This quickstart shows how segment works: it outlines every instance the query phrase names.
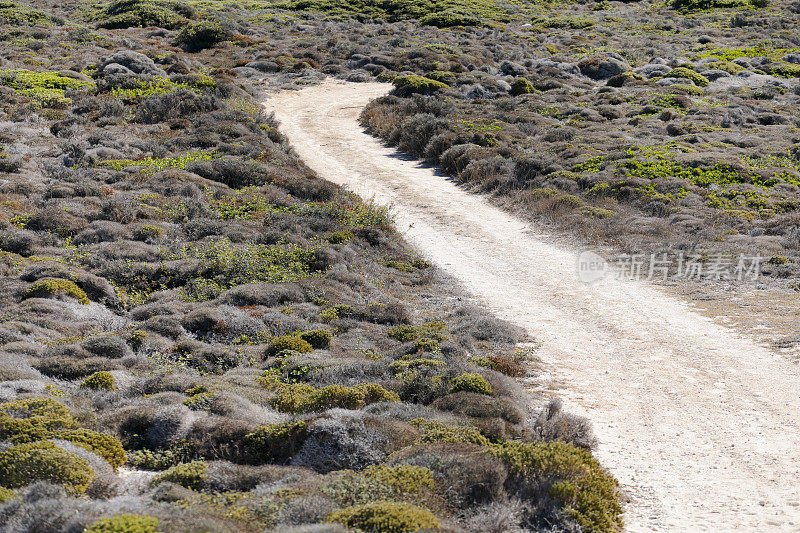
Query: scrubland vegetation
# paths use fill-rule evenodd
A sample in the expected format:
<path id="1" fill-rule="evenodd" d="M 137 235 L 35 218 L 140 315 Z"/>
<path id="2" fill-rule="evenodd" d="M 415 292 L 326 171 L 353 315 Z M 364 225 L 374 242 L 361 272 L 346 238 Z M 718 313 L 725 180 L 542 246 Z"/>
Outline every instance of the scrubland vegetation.
<path id="1" fill-rule="evenodd" d="M 451 103 L 425 93 L 451 94 L 468 71 L 483 80 L 503 54 L 507 25 L 521 24 L 540 8 L 515 2 L 247 3 L 120 0 L 109 3 L 1 2 L 0 119 L 0 521 L 5 532 L 320 531 L 615 531 L 622 527 L 619 487 L 591 455 L 595 442 L 589 422 L 563 412 L 559 403 L 524 391 L 516 379 L 539 371 L 530 339 L 470 302 L 445 276 L 407 247 L 393 227 L 391 213 L 320 179 L 297 158 L 272 119 L 257 106 L 262 88 L 298 87 L 333 75 L 359 80 L 395 80 L 399 94 L 371 109 L 423 105 L 425 117 L 410 117 L 420 135 L 400 143 L 411 152 L 423 153 L 428 120 L 444 124 Z M 513 84 L 521 95 L 538 92 L 533 82 Z"/>

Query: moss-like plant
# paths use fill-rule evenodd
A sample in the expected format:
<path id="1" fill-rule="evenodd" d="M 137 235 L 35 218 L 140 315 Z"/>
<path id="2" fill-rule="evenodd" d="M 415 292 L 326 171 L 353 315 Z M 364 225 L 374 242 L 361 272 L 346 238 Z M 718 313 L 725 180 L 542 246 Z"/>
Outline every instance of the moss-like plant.
<path id="1" fill-rule="evenodd" d="M 90 302 L 86 293 L 71 280 L 56 278 L 44 278 L 35 282 L 25 293 L 24 298 L 49 298 L 55 296 L 68 296 L 77 300 L 82 304 L 88 305 Z"/>
<path id="2" fill-rule="evenodd" d="M 52 441 L 39 441 L 35 442 L 20 444 L 0 453 L 0 478 L 7 488 L 14 488 L 26 486 L 38 480 L 47 480 L 57 484 L 63 484 L 70 493 L 77 494 L 83 493 L 94 477 L 94 473 L 85 459 L 59 448 Z"/>
<path id="3" fill-rule="evenodd" d="M 85 533 L 156 533 L 158 524 L 158 519 L 154 517 L 146 515 L 122 514 L 111 517 L 102 519 L 96 522 L 90 527 L 86 528 Z"/>
<path id="4" fill-rule="evenodd" d="M 362 475 L 368 478 L 374 479 L 394 489 L 399 493 L 415 493 L 420 491 L 423 487 L 434 488 L 434 478 L 431 470 L 424 467 L 412 465 L 400 465 L 396 466 L 380 465 L 373 465 L 363 470 Z"/>
<path id="5" fill-rule="evenodd" d="M 383 533 L 408 533 L 426 529 L 439 528 L 439 521 L 431 512 L 411 504 L 398 502 L 382 501 L 351 507 L 332 513 L 328 518 L 328 522 L 338 522 L 352 528 Z"/>
<path id="6" fill-rule="evenodd" d="M 330 330 L 324 329 L 319 329 L 313 330 L 306 331 L 300 334 L 300 338 L 308 343 L 315 349 L 324 349 L 329 347 L 333 334 Z"/>
<path id="7" fill-rule="evenodd" d="M 85 378 L 81 384 L 81 388 L 86 388 L 96 390 L 103 390 L 112 391 L 116 390 L 113 375 L 107 371 L 98 371 Z"/>
<path id="8" fill-rule="evenodd" d="M 192 23 L 182 28 L 177 37 L 177 42 L 184 45 L 190 51 L 199 51 L 213 46 L 216 44 L 233 38 L 233 33 L 222 25 L 219 21 L 211 19 L 205 19 L 200 21 Z"/>
<path id="9" fill-rule="evenodd" d="M 395 88 L 395 93 L 400 96 L 408 96 L 417 93 L 424 93 L 422 94 L 432 93 L 448 87 L 445 83 L 421 76 L 417 75 L 406 75 L 396 77 L 393 81 Z"/>
<path id="10" fill-rule="evenodd" d="M 271 462 L 287 460 L 299 450 L 305 440 L 307 433 L 307 424 L 303 421 L 295 421 L 291 422 L 278 423 L 260 427 L 245 437 L 245 442 L 250 453 L 261 462 Z"/>
<path id="11" fill-rule="evenodd" d="M 4 487 L 0 487 L 0 504 L 4 503 L 13 499 L 16 497 L 16 493 L 12 490 Z"/>
<path id="12" fill-rule="evenodd" d="M 41 106 L 64 108 L 71 104 L 71 100 L 64 95 L 66 90 L 92 89 L 96 85 L 92 82 L 65 76 L 58 72 L 38 72 L 22 69 L 0 70 L 0 84 L 9 87 L 19 94 L 31 98 Z"/>
<path id="13" fill-rule="evenodd" d="M 709 85 L 709 80 L 704 76 L 695 71 L 685 67 L 678 67 L 671 70 L 667 75 L 667 76 L 675 78 L 683 78 L 692 81 L 696 86 L 705 87 Z"/>
<path id="14" fill-rule="evenodd" d="M 119 28 L 155 26 L 170 29 L 175 29 L 183 25 L 195 15 L 194 10 L 188 5 L 175 0 L 117 0 L 108 4 L 102 12 L 100 19 L 99 26 L 105 28 Z"/>
<path id="15" fill-rule="evenodd" d="M 281 336 L 273 337 L 269 346 L 266 351 L 266 355 L 271 357 L 276 355 L 284 350 L 291 350 L 300 353 L 307 353 L 312 351 L 313 347 L 307 340 L 295 335 L 287 335 Z"/>
<path id="16" fill-rule="evenodd" d="M 490 448 L 490 452 L 502 460 L 508 467 L 512 475 L 528 481 L 537 480 L 550 485 L 550 495 L 562 501 L 566 512 L 580 524 L 583 531 L 604 532 L 613 532 L 621 530 L 623 525 L 618 482 L 609 474 L 603 470 L 595 458 L 587 451 L 563 442 L 555 441 L 543 443 L 531 443 L 507 442 Z"/>
<path id="17" fill-rule="evenodd" d="M 6 440 L 16 443 L 30 442 L 47 438 L 57 431 L 76 428 L 77 424 L 71 416 L 68 408 L 63 404 L 51 398 L 29 398 L 7 402 L 0 404 L 0 439 Z"/>
<path id="18" fill-rule="evenodd" d="M 278 392 L 272 401 L 273 406 L 283 412 L 298 413 L 322 411 L 333 408 L 357 409 L 369 404 L 383 401 L 394 402 L 399 401 L 399 397 L 396 393 L 387 390 L 377 384 L 367 383 L 351 387 L 340 385 L 332 385 L 319 389 L 304 383 L 287 384 L 274 381 L 268 384 Z"/>
<path id="19" fill-rule="evenodd" d="M 123 465 L 126 460 L 126 453 L 119 439 L 113 436 L 97 432 L 83 428 L 78 429 L 62 430 L 53 434 L 54 438 L 66 440 L 82 447 L 104 458 L 112 467 L 116 468 Z"/>
<path id="20" fill-rule="evenodd" d="M 165 481 L 172 482 L 193 490 L 199 490 L 204 484 L 207 465 L 205 461 L 193 461 L 188 463 L 180 464 L 170 468 L 152 480 L 152 486 Z"/>
<path id="21" fill-rule="evenodd" d="M 455 378 L 453 381 L 452 392 L 460 392 L 460 391 L 491 395 L 492 391 L 490 384 L 487 381 L 482 375 L 475 373 L 463 373 Z"/>
<path id="22" fill-rule="evenodd" d="M 536 90 L 534 86 L 527 78 L 521 77 L 517 77 L 511 84 L 511 88 L 510 93 L 515 96 L 525 94 L 530 94 L 535 92 Z"/>

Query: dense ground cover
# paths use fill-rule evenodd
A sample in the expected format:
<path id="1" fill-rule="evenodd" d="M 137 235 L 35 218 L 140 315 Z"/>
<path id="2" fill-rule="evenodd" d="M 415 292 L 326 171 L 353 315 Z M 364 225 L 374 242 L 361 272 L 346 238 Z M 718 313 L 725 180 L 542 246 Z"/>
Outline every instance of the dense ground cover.
<path id="1" fill-rule="evenodd" d="M 0 497 L 0 522 L 6 531 L 347 531 L 522 531 L 611 531 L 621 528 L 619 488 L 590 454 L 595 443 L 588 422 L 523 391 L 515 379 L 537 370 L 522 333 L 488 315 L 401 241 L 388 212 L 317 178 L 296 156 L 254 97 L 265 80 L 271 87 L 300 86 L 328 74 L 361 79 L 403 71 L 422 73 L 452 84 L 444 54 L 464 38 L 460 58 L 486 68 L 498 62 L 489 51 L 507 21 L 518 21 L 530 6 L 450 3 L 429 5 L 377 4 L 376 23 L 341 20 L 359 9 L 348 8 L 325 21 L 327 7 L 275 4 L 122 0 L 108 5 L 0 2 L 0 94 Z M 418 22 L 438 11 L 472 17 L 473 30 L 441 30 Z M 375 55 L 397 39 L 389 55 Z"/>

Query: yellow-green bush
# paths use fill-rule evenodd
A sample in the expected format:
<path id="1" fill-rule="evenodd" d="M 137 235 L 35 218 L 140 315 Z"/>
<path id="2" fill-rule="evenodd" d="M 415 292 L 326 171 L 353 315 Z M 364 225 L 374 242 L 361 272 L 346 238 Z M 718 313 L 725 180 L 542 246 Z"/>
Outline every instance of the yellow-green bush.
<path id="1" fill-rule="evenodd" d="M 105 390 L 112 391 L 116 390 L 114 383 L 114 377 L 110 372 L 104 371 L 98 371 L 85 378 L 81 384 L 81 388 L 86 388 L 96 390 Z"/>
<path id="2" fill-rule="evenodd" d="M 193 461 L 188 463 L 180 464 L 170 468 L 153 479 L 152 484 L 155 485 L 165 481 L 172 482 L 190 489 L 195 490 L 200 489 L 204 483 L 207 466 L 206 461 Z"/>
<path id="3" fill-rule="evenodd" d="M 158 519 L 154 517 L 145 515 L 124 514 L 102 519 L 86 529 L 84 533 L 154 533 L 157 531 Z"/>
<path id="4" fill-rule="evenodd" d="M 305 440 L 307 433 L 307 424 L 303 421 L 294 421 L 292 422 L 278 423 L 260 427 L 245 437 L 245 443 L 250 454 L 260 461 L 267 462 L 281 461 L 290 458 L 299 450 Z"/>
<path id="5" fill-rule="evenodd" d="M 460 392 L 460 391 L 491 395 L 492 391 L 491 386 L 483 376 L 477 373 L 464 373 L 454 378 L 451 392 Z"/>
<path id="6" fill-rule="evenodd" d="M 330 330 L 324 329 L 319 329 L 313 330 L 306 331 L 300 334 L 300 338 L 308 343 L 315 349 L 324 349 L 329 347 L 333 334 Z"/>
<path id="7" fill-rule="evenodd" d="M 54 296 L 61 296 L 63 295 L 71 297 L 83 304 L 89 304 L 90 302 L 85 292 L 73 282 L 69 280 L 58 278 L 44 278 L 35 282 L 26 292 L 24 298 L 46 298 Z"/>
<path id="8" fill-rule="evenodd" d="M 592 532 L 612 532 L 621 530 L 623 525 L 618 483 L 614 477 L 605 472 L 590 452 L 559 441 L 541 443 L 506 442 L 490 448 L 490 452 L 503 461 L 513 475 L 528 482 L 539 480 L 546 482 L 554 481 L 550 487 L 550 495 L 561 500 L 564 506 L 564 510 L 580 524 L 583 531 Z"/>
<path id="9" fill-rule="evenodd" d="M 74 494 L 83 493 L 88 485 L 94 479 L 94 473 L 85 459 L 59 448 L 52 441 L 39 441 L 35 442 L 20 444 L 0 453 L 0 478 L 5 486 L 9 488 L 14 488 L 26 486 L 38 480 L 46 480 L 59 484 L 63 484 L 68 491 Z"/>
<path id="10" fill-rule="evenodd" d="M 105 28 L 120 28 L 156 26 L 171 29 L 175 29 L 186 23 L 188 19 L 194 17 L 194 10 L 189 6 L 181 2 L 173 0 L 116 0 L 107 5 L 100 16 L 99 26 Z"/>
<path id="11" fill-rule="evenodd" d="M 310 385 L 302 383 L 295 384 L 271 383 L 278 393 L 272 401 L 273 406 L 283 412 L 299 413 L 320 411 L 333 408 L 358 409 L 368 404 L 383 401 L 395 402 L 400 400 L 396 393 L 387 390 L 377 384 L 367 383 L 351 387 L 340 385 L 333 385 L 318 389 Z"/>
<path id="12" fill-rule="evenodd" d="M 702 75 L 695 71 L 685 67 L 678 67 L 671 70 L 667 75 L 669 77 L 690 79 L 696 86 L 705 87 L 709 85 L 709 80 Z"/>
<path id="13" fill-rule="evenodd" d="M 125 451 L 120 441 L 115 437 L 83 428 L 59 431 L 52 435 L 56 438 L 63 439 L 80 446 L 104 458 L 115 469 L 125 463 L 126 457 Z"/>
<path id="14" fill-rule="evenodd" d="M 68 408 L 63 404 L 51 398 L 30 398 L 11 401 L 0 404 L 0 439 L 6 440 L 16 443 L 30 442 L 47 438 L 54 432 L 61 430 L 76 428 L 77 424 L 72 418 Z"/>
<path id="15" fill-rule="evenodd" d="M 16 493 L 12 490 L 4 487 L 0 487 L 0 504 L 4 503 L 16 497 Z"/>
<path id="16" fill-rule="evenodd" d="M 273 337 L 266 352 L 266 356 L 274 356 L 284 350 L 290 350 L 302 353 L 307 353 L 312 351 L 313 347 L 307 340 L 295 335 L 285 335 L 281 336 Z"/>
<path id="17" fill-rule="evenodd" d="M 406 75 L 396 77 L 393 81 L 396 93 L 401 96 L 408 96 L 417 93 L 431 93 L 448 87 L 447 84 L 418 75 Z"/>
<path id="18" fill-rule="evenodd" d="M 511 88 L 510 93 L 515 96 L 526 94 L 530 94 L 536 91 L 536 90 L 532 83 L 526 78 L 522 77 L 517 77 L 511 84 Z"/>
<path id="19" fill-rule="evenodd" d="M 438 422 L 426 422 L 421 420 L 417 422 L 424 435 L 419 439 L 419 443 L 432 443 L 436 442 L 451 443 L 467 443 L 476 444 L 480 446 L 489 446 L 490 442 L 476 427 L 470 426 L 447 426 Z"/>
<path id="20" fill-rule="evenodd" d="M 420 338 L 429 338 L 438 341 L 444 341 L 447 337 L 447 332 L 445 322 L 437 321 L 432 321 L 416 326 L 403 324 L 390 328 L 387 333 L 387 336 L 400 342 L 409 342 L 414 341 Z"/>
<path id="21" fill-rule="evenodd" d="M 415 493 L 420 491 L 423 487 L 434 488 L 434 480 L 432 471 L 428 468 L 411 465 L 388 466 L 386 465 L 372 465 L 362 472 L 363 476 L 376 480 L 390 487 L 399 492 L 406 493 Z"/>
<path id="22" fill-rule="evenodd" d="M 439 528 L 439 521 L 431 512 L 411 504 L 398 502 L 380 501 L 351 507 L 332 513 L 328 518 L 328 522 L 338 522 L 352 528 L 357 528 L 368 532 L 391 533 L 408 533 L 430 528 Z"/>

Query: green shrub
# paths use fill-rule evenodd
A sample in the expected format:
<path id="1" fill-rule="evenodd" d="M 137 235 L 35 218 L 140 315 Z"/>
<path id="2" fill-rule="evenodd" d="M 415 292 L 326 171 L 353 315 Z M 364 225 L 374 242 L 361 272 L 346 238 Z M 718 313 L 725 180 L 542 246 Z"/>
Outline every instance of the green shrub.
<path id="1" fill-rule="evenodd" d="M 414 347 L 417 352 L 433 352 L 439 348 L 439 342 L 435 340 L 425 337 L 415 339 L 414 343 Z"/>
<path id="2" fill-rule="evenodd" d="M 52 24 L 50 16 L 41 11 L 35 10 L 22 4 L 7 0 L 0 1 L 0 18 L 4 19 L 6 25 L 15 26 L 27 25 L 31 26 L 36 25 L 46 26 Z"/>
<path id="3" fill-rule="evenodd" d="M 421 466 L 409 465 L 390 466 L 386 465 L 373 465 L 362 471 L 362 475 L 368 478 L 376 480 L 390 487 L 399 493 L 418 493 L 423 487 L 434 488 L 434 483 L 433 472 L 429 469 Z"/>
<path id="4" fill-rule="evenodd" d="M 104 458 L 115 469 L 125 463 L 126 459 L 125 451 L 120 441 L 115 437 L 83 428 L 78 429 L 64 430 L 54 433 L 52 437 L 66 440 L 82 447 Z"/>
<path id="5" fill-rule="evenodd" d="M 395 93 L 400 96 L 408 96 L 417 93 L 431 93 L 449 87 L 445 83 L 427 78 L 423 76 L 415 75 L 405 75 L 396 77 L 393 81 L 395 88 Z"/>
<path id="6" fill-rule="evenodd" d="M 482 375 L 475 373 L 464 373 L 454 378 L 451 392 L 458 392 L 463 391 L 491 395 L 492 390 L 490 385 Z"/>
<path id="7" fill-rule="evenodd" d="M 102 12 L 99 23 L 100 27 L 112 29 L 119 28 L 156 26 L 168 29 L 175 29 L 185 24 L 187 20 L 195 16 L 193 9 L 186 4 L 175 0 L 118 0 L 110 3 Z"/>
<path id="8" fill-rule="evenodd" d="M 35 442 L 20 444 L 0 453 L 0 479 L 7 488 L 16 488 L 26 486 L 37 480 L 46 480 L 59 484 L 63 484 L 70 493 L 77 494 L 83 493 L 94 477 L 94 473 L 86 460 L 59 448 L 52 441 L 39 441 Z"/>
<path id="9" fill-rule="evenodd" d="M 275 356 L 284 350 L 291 350 L 300 353 L 307 353 L 312 351 L 313 347 L 307 340 L 295 335 L 285 335 L 283 336 L 273 337 L 269 346 L 266 351 L 266 356 L 271 357 Z"/>
<path id="10" fill-rule="evenodd" d="M 439 528 L 439 521 L 431 512 L 411 504 L 385 501 L 380 501 L 351 507 L 332 513 L 328 518 L 328 522 L 338 522 L 350 527 L 369 532 L 390 533 L 407 533 L 429 528 Z"/>
<path id="11" fill-rule="evenodd" d="M 353 232 L 347 231 L 338 231 L 330 234 L 326 239 L 329 243 L 334 244 L 343 244 L 348 242 L 354 238 Z"/>
<path id="12" fill-rule="evenodd" d="M 695 71 L 685 67 L 678 67 L 671 70 L 667 75 L 668 77 L 688 79 L 693 82 L 696 86 L 705 87 L 710 83 L 708 79 Z"/>
<path id="13" fill-rule="evenodd" d="M 776 265 L 781 265 L 786 264 L 790 262 L 789 259 L 784 256 L 776 256 L 778 255 L 768 258 L 770 259 L 766 262 L 769 264 Z"/>
<path id="14" fill-rule="evenodd" d="M 152 486 L 165 481 L 172 482 L 190 489 L 195 490 L 201 489 L 204 483 L 207 466 L 206 461 L 194 461 L 177 465 L 170 468 L 152 480 Z"/>
<path id="15" fill-rule="evenodd" d="M 300 334 L 300 338 L 308 343 L 315 349 L 325 349 L 329 347 L 333 334 L 330 330 L 324 329 L 318 329 L 316 330 L 310 330 Z"/>
<path id="16" fill-rule="evenodd" d="M 535 92 L 536 90 L 533 84 L 527 79 L 523 77 L 517 77 L 511 84 L 510 94 L 516 96 L 524 94 L 530 94 Z"/>
<path id="17" fill-rule="evenodd" d="M 423 431 L 423 435 L 419 440 L 420 443 L 433 443 L 437 442 L 450 443 L 466 443 L 475 444 L 481 446 L 489 446 L 490 442 L 475 426 L 447 426 L 438 422 L 423 422 L 419 425 Z"/>
<path id="18" fill-rule="evenodd" d="M 684 13 L 689 12 L 704 11 L 719 8 L 738 8 L 747 7 L 750 5 L 757 7 L 761 4 L 765 5 L 764 0 L 753 0 L 752 2 L 747 0 L 672 0 L 668 3 L 675 9 Z"/>
<path id="19" fill-rule="evenodd" d="M 358 409 L 370 403 L 385 401 L 399 401 L 399 396 L 395 393 L 387 390 L 377 384 L 368 383 L 350 387 L 339 385 L 333 385 L 318 389 L 305 383 L 291 384 L 278 383 L 273 385 L 277 388 L 277 395 L 272 401 L 272 405 L 282 412 L 298 413 L 322 411 L 333 408 Z"/>
<path id="20" fill-rule="evenodd" d="M 54 432 L 77 427 L 77 423 L 73 420 L 67 407 L 63 404 L 51 398 L 31 398 L 11 401 L 0 404 L 0 439 L 6 440 L 16 443 L 30 442 L 47 438 Z"/>
<path id="21" fill-rule="evenodd" d="M 84 533 L 156 533 L 158 523 L 158 519 L 154 517 L 145 515 L 124 514 L 102 519 L 86 529 Z"/>
<path id="22" fill-rule="evenodd" d="M 15 498 L 17 494 L 12 490 L 4 487 L 0 487 L 0 504 L 4 503 Z"/>
<path id="23" fill-rule="evenodd" d="M 553 441 L 542 443 L 506 442 L 490 449 L 491 453 L 501 459 L 513 475 L 527 483 L 537 482 L 550 485 L 549 494 L 563 502 L 564 510 L 580 524 L 582 531 L 603 532 L 614 532 L 622 529 L 622 507 L 620 503 L 618 483 L 612 476 L 604 471 L 590 452 L 560 441 Z"/>
<path id="24" fill-rule="evenodd" d="M 426 337 L 438 341 L 442 341 L 447 338 L 446 325 L 440 321 L 431 321 L 418 326 L 407 325 L 403 324 L 390 328 L 387 333 L 387 336 L 400 342 L 410 342 L 422 337 Z"/>
<path id="25" fill-rule="evenodd" d="M 364 404 L 368 404 L 382 402 L 397 402 L 401 400 L 395 392 L 387 390 L 383 387 L 375 383 L 363 383 L 352 387 L 362 395 L 364 399 Z"/>
<path id="26" fill-rule="evenodd" d="M 213 46 L 216 44 L 233 38 L 233 33 L 229 30 L 223 27 L 219 21 L 207 19 L 192 23 L 182 28 L 176 39 L 179 44 L 184 44 L 189 51 L 199 51 Z"/>
<path id="27" fill-rule="evenodd" d="M 77 300 L 82 304 L 88 305 L 90 302 L 85 292 L 72 281 L 59 278 L 44 278 L 35 282 L 25 293 L 24 298 L 48 298 L 54 296 L 68 296 Z"/>
<path id="28" fill-rule="evenodd" d="M 87 377 L 81 384 L 81 388 L 87 388 L 95 390 L 105 390 L 112 391 L 116 390 L 114 383 L 114 377 L 110 372 L 104 371 L 98 371 Z"/>
<path id="29" fill-rule="evenodd" d="M 286 460 L 293 456 L 300 448 L 305 440 L 307 433 L 307 424 L 303 421 L 288 422 L 272 424 L 260 427 L 245 437 L 245 442 L 251 455 L 262 462 L 273 462 Z"/>
<path id="30" fill-rule="evenodd" d="M 95 85 L 92 81 L 86 81 L 65 76 L 58 72 L 38 72 L 22 69 L 0 70 L 0 84 L 9 87 L 19 94 L 30 98 L 36 102 L 36 106 L 41 107 L 65 108 L 73 102 L 64 95 L 66 90 L 94 89 Z"/>

